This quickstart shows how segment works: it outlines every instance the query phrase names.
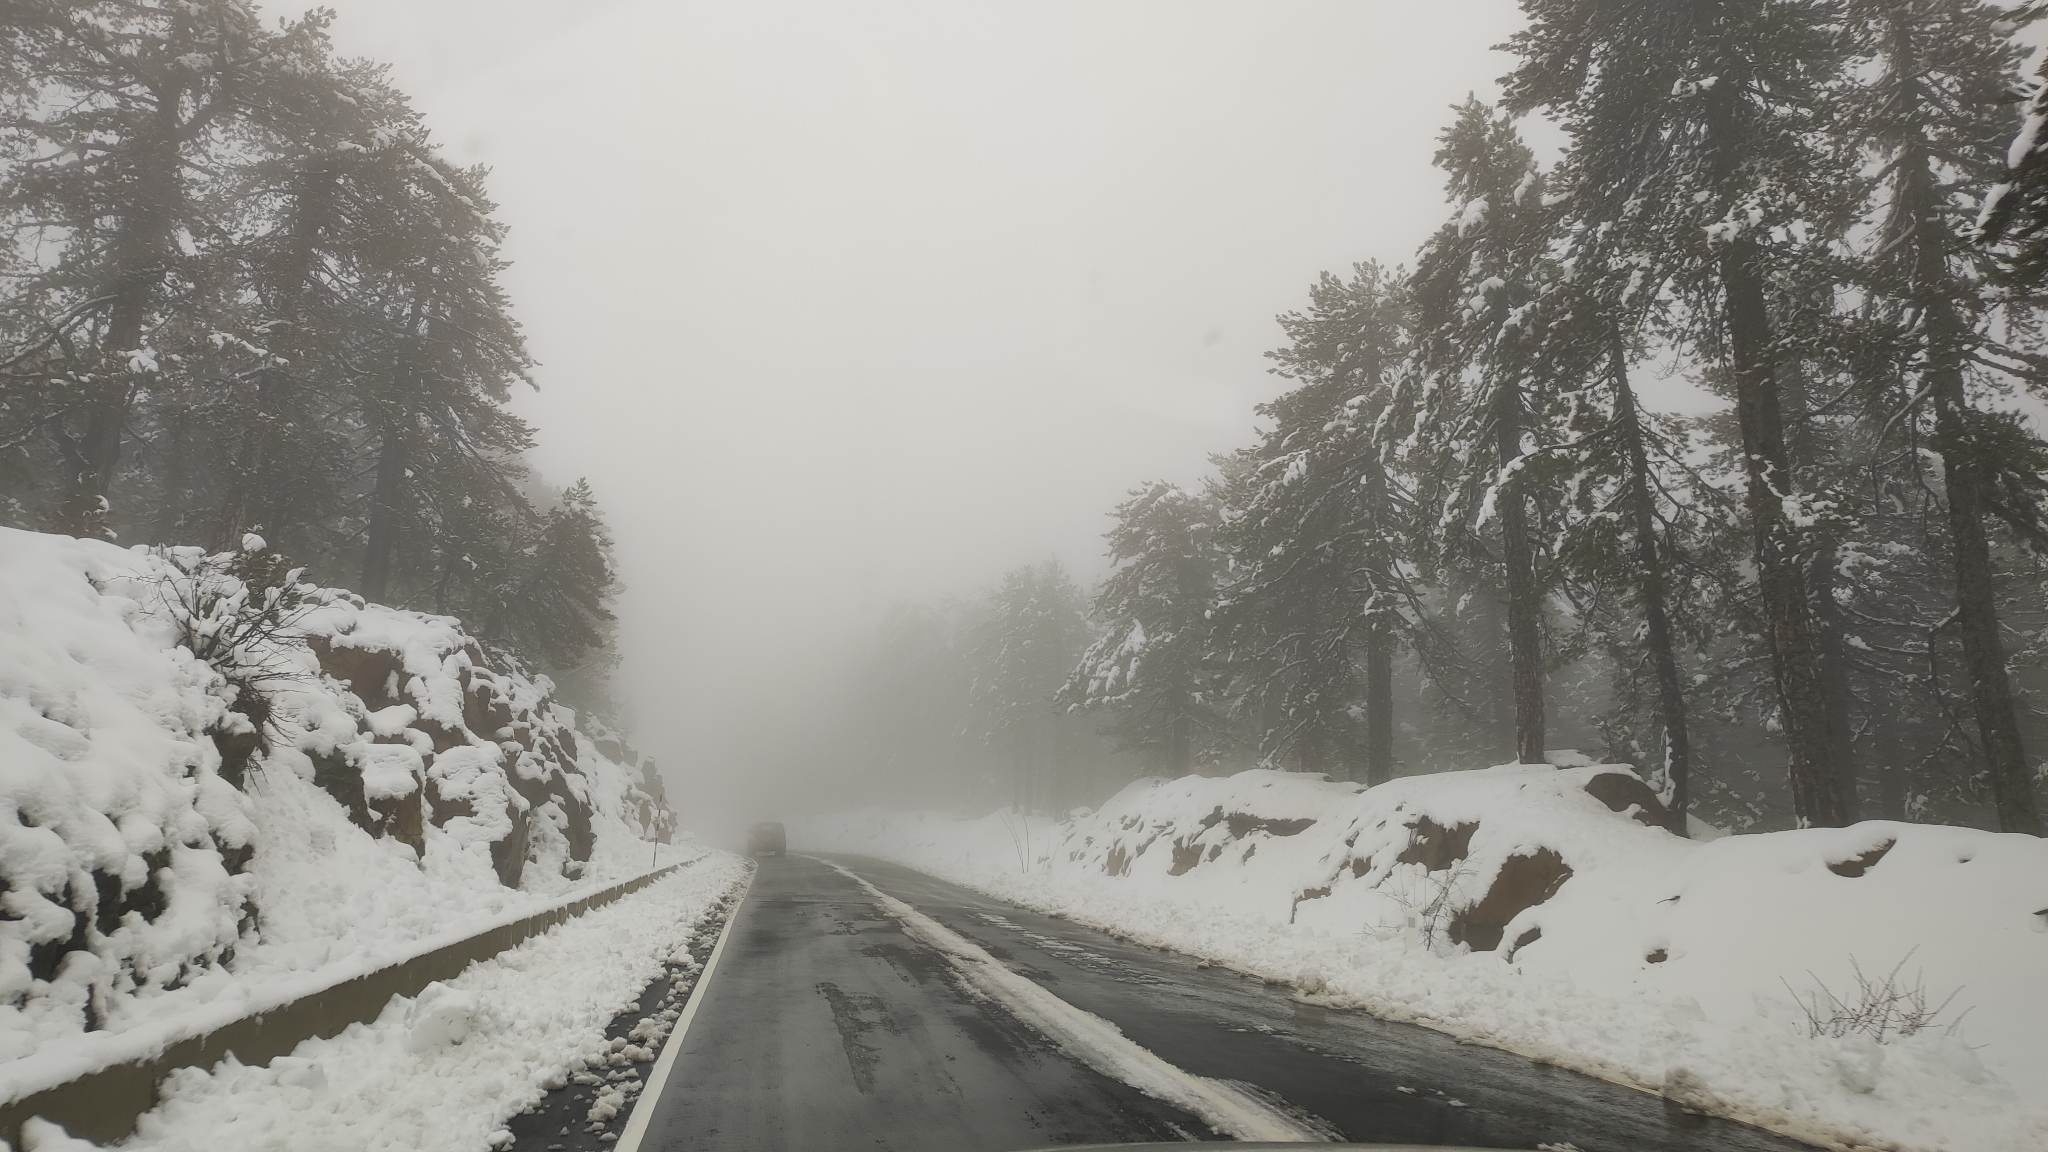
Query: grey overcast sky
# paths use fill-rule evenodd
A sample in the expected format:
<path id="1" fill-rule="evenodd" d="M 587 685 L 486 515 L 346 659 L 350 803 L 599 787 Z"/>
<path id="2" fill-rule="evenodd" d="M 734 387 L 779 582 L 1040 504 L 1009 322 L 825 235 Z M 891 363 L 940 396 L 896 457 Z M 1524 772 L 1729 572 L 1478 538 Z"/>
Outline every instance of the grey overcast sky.
<path id="1" fill-rule="evenodd" d="M 1255 404 L 1275 391 L 1261 355 L 1316 273 L 1368 258 L 1402 262 L 1439 221 L 1443 197 L 1429 156 L 1450 104 L 1471 92 L 1490 96 L 1507 61 L 1491 49 L 1519 23 L 1512 0 L 1213 2 L 1202 0 L 868 0 L 332 0 L 342 50 L 389 61 L 454 158 L 493 165 L 491 188 L 511 229 L 509 287 L 540 362 L 541 392 L 520 402 L 541 435 L 540 465 L 556 481 L 589 476 L 620 538 L 626 689 L 638 741 L 663 758 L 673 785 L 730 797 L 749 764 L 749 729 L 800 714 L 817 665 L 892 600 L 970 593 L 1012 564 L 1057 555 L 1091 578 L 1107 511 L 1128 487 L 1151 476 L 1196 480 L 1209 453 L 1247 441 Z"/>

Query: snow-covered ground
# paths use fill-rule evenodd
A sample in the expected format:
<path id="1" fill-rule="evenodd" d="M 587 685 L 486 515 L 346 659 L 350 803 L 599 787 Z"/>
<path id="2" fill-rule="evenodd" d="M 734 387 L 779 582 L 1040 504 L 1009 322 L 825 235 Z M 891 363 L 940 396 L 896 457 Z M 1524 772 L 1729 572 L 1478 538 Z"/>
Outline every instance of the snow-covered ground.
<path id="1" fill-rule="evenodd" d="M 552 904 L 702 852 L 693 845 L 656 846 L 673 825 L 656 775 L 615 738 L 551 700 L 548 681 L 489 658 L 455 620 L 372 605 L 342 590 L 297 586 L 304 605 L 209 663 L 194 654 L 195 641 L 237 627 L 237 610 L 264 594 L 193 551 L 160 553 L 0 528 L 0 1099 L 8 1099 Z M 261 741 L 245 705 L 222 665 L 258 676 L 270 705 Z M 260 562 L 260 539 L 243 550 Z"/>
<path id="2" fill-rule="evenodd" d="M 716 852 L 694 865 L 424 990 L 417 998 L 394 998 L 375 1021 L 304 1045 L 260 1068 L 227 1061 L 211 1069 L 185 1069 L 166 1080 L 163 1103 L 143 1117 L 136 1136 L 115 1146 L 133 1152 L 407 1152 L 498 1147 L 510 1142 L 503 1123 L 573 1076 L 594 1069 L 636 1079 L 660 1047 L 672 1015 L 627 1050 L 605 1040 L 606 1027 L 688 942 L 698 924 L 748 874 L 745 860 Z"/>
<path id="3" fill-rule="evenodd" d="M 1295 985 L 1303 995 L 1419 1023 L 1660 1092 L 1692 1106 L 1743 1117 L 1807 1138 L 1953 1152 L 2031 1152 L 2048 1146 L 2048 840 L 1954 828 L 1875 822 L 1856 827 L 1682 840 L 1633 818 L 1655 799 L 1627 770 L 1584 765 L 1561 769 L 1516 766 L 1402 779 L 1374 789 L 1273 772 L 1135 783 L 1101 808 L 1052 823 L 1001 812 L 979 819 L 863 811 L 792 828 L 794 848 L 882 856 L 1020 903 Z M 1832 1011 L 1822 987 L 1856 1004 L 1857 969 L 1880 984 L 1897 967 L 1900 985 L 1947 1009 L 1915 1035 L 1813 1035 L 1804 1002 Z"/>

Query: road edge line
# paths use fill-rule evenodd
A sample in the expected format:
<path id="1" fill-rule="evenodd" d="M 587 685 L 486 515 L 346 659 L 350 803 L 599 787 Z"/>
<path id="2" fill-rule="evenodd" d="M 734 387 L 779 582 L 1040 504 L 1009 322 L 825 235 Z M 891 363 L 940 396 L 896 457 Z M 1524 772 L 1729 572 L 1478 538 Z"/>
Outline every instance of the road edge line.
<path id="1" fill-rule="evenodd" d="M 1242 1084 L 1194 1074 L 1128 1037 L 1114 1022 L 1070 1003 L 1022 972 L 1013 969 L 978 944 L 835 861 L 808 856 L 857 884 L 912 938 L 940 953 L 967 984 L 1003 1007 L 1020 1022 L 1038 1032 L 1076 1062 L 1149 1097 L 1185 1111 L 1228 1138 L 1258 1144 L 1329 1142 L 1337 1137 L 1318 1117 L 1281 1107 Z"/>
<path id="2" fill-rule="evenodd" d="M 651 1120 L 655 1103 L 665 1091 L 667 1081 L 684 1038 L 704 997 L 731 931 L 751 890 L 754 875 L 750 872 L 744 888 L 735 902 L 676 1022 L 642 1088 L 619 1139 L 613 1146 L 614 1152 L 637 1152 Z"/>

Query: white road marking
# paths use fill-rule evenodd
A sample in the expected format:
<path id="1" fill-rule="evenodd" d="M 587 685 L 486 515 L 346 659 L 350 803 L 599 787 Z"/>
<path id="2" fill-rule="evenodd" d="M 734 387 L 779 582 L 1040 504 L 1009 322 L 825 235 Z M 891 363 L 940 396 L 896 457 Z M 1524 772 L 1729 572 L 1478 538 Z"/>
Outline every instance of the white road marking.
<path id="1" fill-rule="evenodd" d="M 648 1127 L 657 1102 L 663 1093 L 684 1038 L 705 995 L 729 935 L 751 888 L 752 876 L 748 877 L 746 889 L 734 903 L 717 940 L 691 991 L 684 1008 L 673 1027 L 639 1096 L 619 1139 L 614 1146 L 615 1152 L 637 1152 Z"/>
<path id="2" fill-rule="evenodd" d="M 1328 1140 L 1328 1134 L 1300 1118 L 1289 1115 L 1234 1084 L 1192 1074 L 1130 1040 L 1111 1022 L 1068 1003 L 1034 982 L 1004 966 L 987 951 L 834 862 L 818 860 L 856 882 L 914 938 L 940 952 L 970 986 L 998 1002 L 1052 1040 L 1069 1055 L 1101 1073 L 1198 1116 L 1217 1131 L 1243 1141 L 1303 1142 Z"/>

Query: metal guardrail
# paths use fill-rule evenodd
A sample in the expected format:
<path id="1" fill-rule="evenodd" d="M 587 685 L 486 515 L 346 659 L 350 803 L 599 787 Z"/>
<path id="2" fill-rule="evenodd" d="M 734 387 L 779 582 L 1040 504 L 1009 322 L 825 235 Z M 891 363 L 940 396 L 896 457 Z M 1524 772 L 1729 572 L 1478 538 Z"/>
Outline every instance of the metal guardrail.
<path id="1" fill-rule="evenodd" d="M 132 1134 L 140 1117 L 158 1104 L 161 1081 L 176 1068 L 210 1066 L 231 1055 L 245 1065 L 264 1065 L 310 1039 L 335 1036 L 352 1024 L 373 1022 L 393 997 L 415 995 L 435 981 L 452 979 L 472 963 L 495 956 L 570 919 L 614 901 L 695 862 L 702 856 L 654 871 L 583 897 L 479 932 L 436 949 L 339 982 L 279 1006 L 245 1016 L 205 1033 L 173 1042 L 151 1058 L 108 1065 L 68 1081 L 0 1105 L 0 1140 L 12 1147 L 22 1147 L 21 1127 L 33 1117 L 60 1125 L 74 1137 L 105 1144 Z"/>

